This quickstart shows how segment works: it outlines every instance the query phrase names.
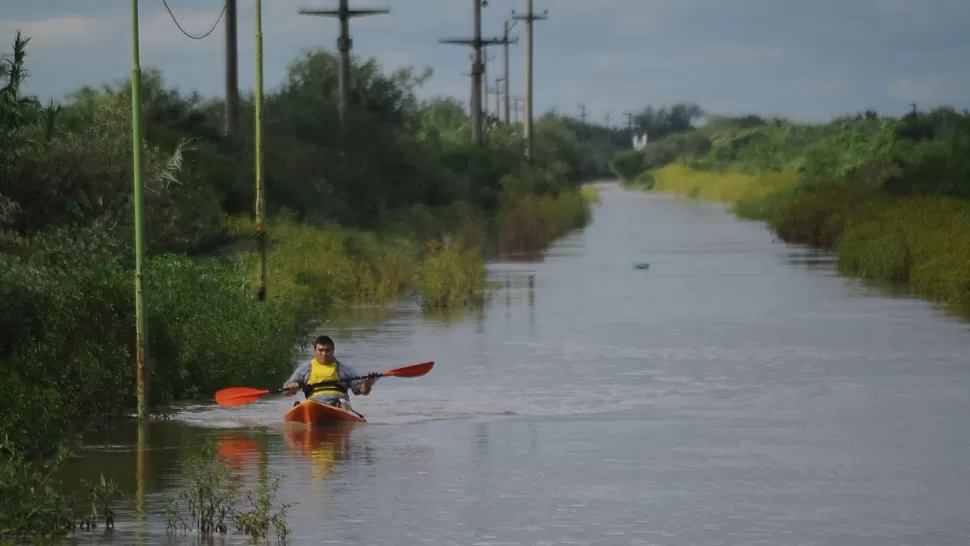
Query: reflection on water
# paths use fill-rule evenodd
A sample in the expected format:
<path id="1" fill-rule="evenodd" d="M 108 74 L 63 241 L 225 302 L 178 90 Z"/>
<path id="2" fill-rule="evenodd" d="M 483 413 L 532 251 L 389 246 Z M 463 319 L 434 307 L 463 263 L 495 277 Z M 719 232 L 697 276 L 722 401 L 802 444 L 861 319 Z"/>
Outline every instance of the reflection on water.
<path id="1" fill-rule="evenodd" d="M 481 423 L 476 425 L 475 426 L 475 433 L 473 443 L 474 452 L 473 455 L 473 461 L 477 464 L 485 464 L 490 444 L 487 423 Z"/>
<path id="2" fill-rule="evenodd" d="M 135 478 L 136 482 L 135 513 L 135 519 L 138 524 L 138 541 L 141 545 L 146 542 L 147 536 L 146 485 L 150 469 L 147 456 L 150 444 L 150 435 L 151 421 L 145 420 L 136 424 L 137 430 L 137 441 L 135 449 L 136 465 Z"/>
<path id="3" fill-rule="evenodd" d="M 257 485 L 270 471 L 284 475 L 278 501 L 299 503 L 290 511 L 291 544 L 509 544 L 672 545 L 719 544 L 962 545 L 970 543 L 970 471 L 965 462 L 970 442 L 965 416 L 970 415 L 970 342 L 966 323 L 951 320 L 919 300 L 886 295 L 835 272 L 832 256 L 779 244 L 761 224 L 737 221 L 721 207 L 604 186 L 591 226 L 560 241 L 539 261 L 507 260 L 489 264 L 489 280 L 503 285 L 483 308 L 429 314 L 405 301 L 364 321 L 326 324 L 340 358 L 365 372 L 435 359 L 435 371 L 420 379 L 384 378 L 354 403 L 370 423 L 351 429 L 290 429 L 281 420 L 293 400 L 270 396 L 241 408 L 195 407 L 175 421 L 153 423 L 141 440 L 149 447 L 138 456 L 134 429 L 92 435 L 86 455 L 64 472 L 71 476 L 111 475 L 139 500 L 125 499 L 113 537 L 78 536 L 76 542 L 167 544 L 160 501 L 180 485 L 179 464 L 211 436 L 247 488 Z M 215 541 L 247 545 L 248 539 L 230 535 Z M 137 505 L 146 524 L 133 523 Z"/>
<path id="4" fill-rule="evenodd" d="M 814 272 L 827 273 L 832 272 L 836 263 L 836 257 L 834 253 L 805 249 L 798 250 L 787 253 L 787 263 L 797 266 L 801 266 Z"/>
<path id="5" fill-rule="evenodd" d="M 353 430 L 349 427 L 325 427 L 293 426 L 284 429 L 283 435 L 287 449 L 297 453 L 301 456 L 306 457 L 309 462 L 309 474 L 312 479 L 318 481 L 326 481 L 334 475 L 334 467 L 349 456 L 349 437 Z"/>

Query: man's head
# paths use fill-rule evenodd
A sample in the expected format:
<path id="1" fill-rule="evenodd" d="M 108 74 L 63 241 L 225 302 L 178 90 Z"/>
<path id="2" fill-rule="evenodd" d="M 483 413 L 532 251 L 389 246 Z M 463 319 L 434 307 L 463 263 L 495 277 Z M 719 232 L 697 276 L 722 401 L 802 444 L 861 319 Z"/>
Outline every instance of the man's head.
<path id="1" fill-rule="evenodd" d="M 314 355 L 318 362 L 325 364 L 330 364 L 334 362 L 334 352 L 335 348 L 333 340 L 329 336 L 321 335 L 314 341 Z"/>

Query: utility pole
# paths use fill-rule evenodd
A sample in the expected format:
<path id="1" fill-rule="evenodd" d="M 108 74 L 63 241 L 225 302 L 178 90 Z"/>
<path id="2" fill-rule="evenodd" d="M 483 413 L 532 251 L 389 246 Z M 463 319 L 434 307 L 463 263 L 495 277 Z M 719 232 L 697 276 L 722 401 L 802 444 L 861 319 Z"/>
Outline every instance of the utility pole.
<path id="1" fill-rule="evenodd" d="M 474 99 L 474 86 L 470 86 L 469 105 L 469 114 L 472 119 L 474 119 L 473 109 Z M 462 76 L 466 76 L 471 77 L 474 71 L 474 54 L 469 55 L 470 68 L 469 72 L 463 73 L 462 72 Z"/>
<path id="2" fill-rule="evenodd" d="M 604 116 L 605 123 L 607 129 L 612 129 L 611 123 L 612 113 L 613 112 L 607 112 Z"/>
<path id="3" fill-rule="evenodd" d="M 439 43 L 472 46 L 474 53 L 470 75 L 471 85 L 471 135 L 473 143 L 481 144 L 483 140 L 483 124 L 482 115 L 483 109 L 482 76 L 484 71 L 482 59 L 483 46 L 501 43 L 501 39 L 491 39 L 483 40 L 481 36 L 481 9 L 486 0 L 472 0 L 473 6 L 473 37 L 469 39 L 439 39 Z M 487 80 L 484 85 L 487 87 Z"/>
<path id="4" fill-rule="evenodd" d="M 227 137 L 233 138 L 237 137 L 239 115 L 238 110 L 238 47 L 237 30 L 238 26 L 237 9 L 237 0 L 226 0 L 225 23 L 226 27 L 225 42 L 225 101 L 225 123 L 224 132 Z"/>
<path id="5" fill-rule="evenodd" d="M 144 262 L 145 261 L 143 175 L 142 153 L 143 149 L 141 120 L 142 116 L 140 54 L 140 46 L 138 0 L 132 0 L 132 85 L 131 89 L 133 173 L 134 184 L 133 193 L 134 208 L 135 270 L 136 351 L 136 377 L 137 415 L 138 421 L 143 422 L 150 417 L 147 406 L 149 367 L 147 336 L 147 319 L 144 301 Z"/>
<path id="6" fill-rule="evenodd" d="M 580 126 L 580 141 L 585 143 L 586 137 L 586 122 L 588 115 L 587 107 L 585 103 L 580 103 L 578 106 L 580 110 L 581 125 Z"/>
<path id="7" fill-rule="evenodd" d="M 509 59 L 509 45 L 513 43 L 518 43 L 518 38 L 510 39 L 509 33 L 517 21 L 513 21 L 510 25 L 508 20 L 504 22 L 503 42 L 504 50 L 504 117 L 506 125 L 510 124 L 510 82 Z"/>
<path id="8" fill-rule="evenodd" d="M 533 0 L 526 0 L 526 13 L 522 15 L 516 15 L 514 9 L 512 13 L 512 19 L 525 20 L 527 28 L 526 75 L 524 125 L 524 136 L 526 140 L 526 157 L 530 159 L 533 145 L 533 56 L 534 52 L 533 37 L 534 21 L 547 19 L 548 10 L 544 10 L 542 14 L 534 14 Z"/>
<path id="9" fill-rule="evenodd" d="M 483 84 L 482 89 L 482 96 L 483 118 L 487 120 L 488 114 L 488 96 L 489 92 L 488 87 L 488 82 L 487 71 L 488 59 L 487 44 L 483 44 L 482 49 L 482 80 Z"/>
<path id="10" fill-rule="evenodd" d="M 348 4 L 348 0 L 339 0 L 338 10 L 314 10 L 302 9 L 298 11 L 302 15 L 315 15 L 329 17 L 338 17 L 340 24 L 340 35 L 337 41 L 338 50 L 340 54 L 339 75 L 339 112 L 341 121 L 346 121 L 346 116 L 349 109 L 350 93 L 350 52 L 352 48 L 352 40 L 349 34 L 349 22 L 351 18 L 375 15 L 390 14 L 390 9 L 362 9 L 350 10 Z"/>
<path id="11" fill-rule="evenodd" d="M 501 120 L 500 114 L 501 110 L 500 105 L 500 98 L 502 94 L 502 89 L 499 84 L 505 79 L 502 77 L 495 77 L 495 85 L 494 89 L 496 110 L 495 109 L 497 119 Z"/>
<path id="12" fill-rule="evenodd" d="M 627 127 L 630 134 L 632 135 L 633 129 L 633 113 L 631 112 L 626 112 L 622 113 L 627 117 Z"/>
<path id="13" fill-rule="evenodd" d="M 256 216 L 256 238 L 258 255 L 257 282 L 257 300 L 265 303 L 266 295 L 267 263 L 267 247 L 266 234 L 264 228 L 264 175 L 263 152 L 263 42 L 262 29 L 262 0 L 255 0 L 255 39 L 256 71 L 255 94 L 255 154 Z"/>
<path id="14" fill-rule="evenodd" d="M 522 109 L 523 98 L 520 96 L 516 96 L 512 98 L 514 107 L 513 108 L 515 115 L 515 123 L 518 124 L 520 120 L 519 115 L 521 113 Z"/>
<path id="15" fill-rule="evenodd" d="M 504 46 L 505 50 L 505 71 L 507 76 L 508 70 L 508 39 L 507 32 L 503 34 L 503 38 L 498 40 L 489 41 L 489 43 L 483 45 L 482 81 L 485 82 L 483 88 L 483 101 L 484 119 L 488 119 L 487 96 L 489 92 L 487 88 L 488 84 L 488 74 L 487 70 L 488 62 L 496 58 L 488 56 L 488 45 L 492 45 L 499 44 Z M 497 105 L 495 113 L 496 118 L 500 118 L 500 109 Z"/>

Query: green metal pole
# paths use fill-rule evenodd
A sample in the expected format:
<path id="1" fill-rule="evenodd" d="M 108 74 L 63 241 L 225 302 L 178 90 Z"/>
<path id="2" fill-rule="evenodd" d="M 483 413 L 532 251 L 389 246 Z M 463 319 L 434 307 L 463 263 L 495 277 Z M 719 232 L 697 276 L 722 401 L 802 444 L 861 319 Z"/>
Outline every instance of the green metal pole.
<path id="1" fill-rule="evenodd" d="M 262 303 L 266 298 L 266 235 L 264 229 L 264 177 L 263 154 L 263 55 L 261 21 L 261 0 L 256 0 L 255 4 L 256 16 L 256 33 L 255 38 L 256 60 L 255 121 L 256 201 L 256 218 L 257 244 L 259 256 L 257 299 Z"/>
<path id="2" fill-rule="evenodd" d="M 132 0 L 132 51 L 133 55 L 132 74 L 132 142 L 134 189 L 135 250 L 136 254 L 135 277 L 136 322 L 137 410 L 138 421 L 148 418 L 147 404 L 148 392 L 147 369 L 149 365 L 147 346 L 147 325 L 144 301 L 144 262 L 145 252 L 144 227 L 143 168 L 142 164 L 141 87 L 138 0 Z"/>

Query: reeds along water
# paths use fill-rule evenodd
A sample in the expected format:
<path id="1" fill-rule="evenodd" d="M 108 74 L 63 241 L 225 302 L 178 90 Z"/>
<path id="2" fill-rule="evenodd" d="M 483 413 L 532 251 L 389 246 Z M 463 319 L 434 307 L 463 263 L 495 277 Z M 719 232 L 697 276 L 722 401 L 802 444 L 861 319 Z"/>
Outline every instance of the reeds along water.
<path id="1" fill-rule="evenodd" d="M 544 195 L 540 196 L 529 194 L 514 196 L 508 200 L 502 213 L 496 242 L 498 251 L 504 253 L 532 252 L 543 249 L 554 240 L 572 230 L 584 227 L 591 219 L 591 203 L 598 199 L 596 188 L 588 187 L 581 190 L 571 190 L 562 192 L 557 195 Z"/>

